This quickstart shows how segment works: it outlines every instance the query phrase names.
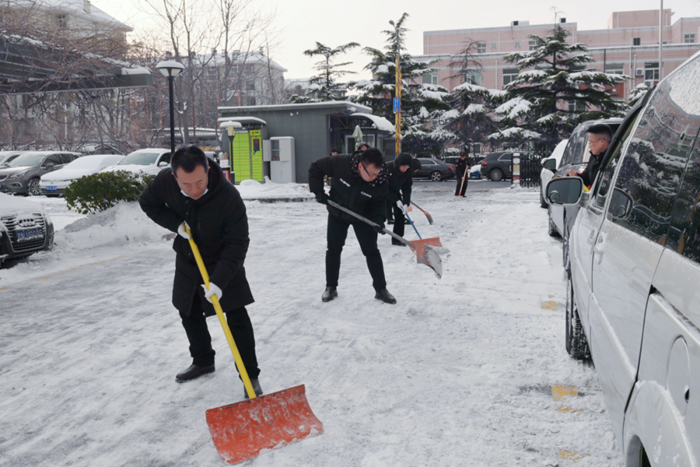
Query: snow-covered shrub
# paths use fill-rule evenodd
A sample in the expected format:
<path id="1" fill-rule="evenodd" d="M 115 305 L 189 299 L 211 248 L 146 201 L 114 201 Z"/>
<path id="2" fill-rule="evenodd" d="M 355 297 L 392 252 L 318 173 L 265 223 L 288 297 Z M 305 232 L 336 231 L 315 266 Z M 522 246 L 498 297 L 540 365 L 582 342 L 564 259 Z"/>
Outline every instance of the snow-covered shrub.
<path id="1" fill-rule="evenodd" d="M 126 171 L 117 171 L 98 173 L 82 177 L 69 185 L 63 193 L 69 209 L 77 211 L 83 214 L 93 214 L 107 209 L 122 201 L 136 201 L 146 187 L 154 177 L 149 174 L 138 174 Z"/>

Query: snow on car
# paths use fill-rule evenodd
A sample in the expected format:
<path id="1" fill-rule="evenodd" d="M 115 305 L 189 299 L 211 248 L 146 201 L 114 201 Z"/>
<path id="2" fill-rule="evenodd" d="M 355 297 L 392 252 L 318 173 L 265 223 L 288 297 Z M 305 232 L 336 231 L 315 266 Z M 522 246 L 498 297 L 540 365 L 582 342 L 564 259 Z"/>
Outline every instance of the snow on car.
<path id="1" fill-rule="evenodd" d="M 135 173 L 145 173 L 153 175 L 157 175 L 162 169 L 169 166 L 171 153 L 170 150 L 161 148 L 145 148 L 133 152 L 129 154 L 117 164 L 106 168 L 101 172 L 110 172 L 123 170 Z"/>
<path id="2" fill-rule="evenodd" d="M 79 178 L 96 173 L 123 160 L 125 156 L 121 155 L 113 155 L 96 155 L 84 156 L 75 160 L 58 170 L 41 176 L 39 186 L 42 194 L 49 196 L 60 196 L 68 185 Z"/>

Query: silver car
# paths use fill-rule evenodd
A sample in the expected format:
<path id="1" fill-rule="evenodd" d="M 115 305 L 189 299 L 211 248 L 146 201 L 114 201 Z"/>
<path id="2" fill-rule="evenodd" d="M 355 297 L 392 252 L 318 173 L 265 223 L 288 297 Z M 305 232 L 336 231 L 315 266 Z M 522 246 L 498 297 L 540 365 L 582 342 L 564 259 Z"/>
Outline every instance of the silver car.
<path id="1" fill-rule="evenodd" d="M 696 56 L 677 69 L 653 90 L 629 129 L 620 129 L 629 134 L 622 144 L 611 145 L 590 192 L 584 192 L 582 180 L 577 177 L 555 178 L 547 185 L 546 196 L 551 203 L 581 207 L 570 233 L 570 278 L 568 282 L 566 314 L 566 348 L 573 357 L 581 359 L 592 357 L 601 384 L 614 431 L 628 466 L 700 466 L 700 296 L 697 291 L 700 280 L 700 110 L 697 93 L 700 82 L 700 56 Z"/>
<path id="2" fill-rule="evenodd" d="M 6 166 L 0 167 L 0 192 L 25 195 L 41 195 L 40 180 L 42 175 L 59 169 L 82 155 L 81 153 L 76 153 L 57 151 L 33 151 L 31 152 L 25 152 L 10 162 Z"/>

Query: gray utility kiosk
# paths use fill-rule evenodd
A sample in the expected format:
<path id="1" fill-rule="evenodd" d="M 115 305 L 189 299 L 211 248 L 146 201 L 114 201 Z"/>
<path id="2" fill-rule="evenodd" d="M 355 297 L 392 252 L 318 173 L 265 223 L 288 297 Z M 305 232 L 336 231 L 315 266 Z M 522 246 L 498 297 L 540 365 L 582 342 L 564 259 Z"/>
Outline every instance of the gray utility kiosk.
<path id="1" fill-rule="evenodd" d="M 353 153 L 355 146 L 355 140 L 352 135 L 356 127 L 360 127 L 363 141 L 382 150 L 389 160 L 393 159 L 394 145 L 394 125 L 386 119 L 373 115 L 371 108 L 351 102 L 324 102 L 316 103 L 233 107 L 219 107 L 219 123 L 236 122 L 241 124 L 241 128 L 237 128 L 233 144 L 234 152 L 231 165 L 232 179 L 235 172 L 235 182 L 247 179 L 262 181 L 264 176 L 269 176 L 272 181 L 304 183 L 308 182 L 308 169 L 311 163 L 318 159 L 329 155 L 331 148 L 335 147 L 343 154 Z M 229 147 L 227 132 L 222 130 L 222 149 Z"/>

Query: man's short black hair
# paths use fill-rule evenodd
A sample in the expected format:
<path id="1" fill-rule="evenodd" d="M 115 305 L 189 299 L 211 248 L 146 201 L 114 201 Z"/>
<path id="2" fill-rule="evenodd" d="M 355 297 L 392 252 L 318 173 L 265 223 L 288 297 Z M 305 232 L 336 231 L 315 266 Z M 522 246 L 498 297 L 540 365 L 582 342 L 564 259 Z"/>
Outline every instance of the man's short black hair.
<path id="1" fill-rule="evenodd" d="M 340 152 L 339 151 L 336 147 L 332 147 L 330 152 L 333 153 L 335 152 L 336 153 Z"/>
<path id="2" fill-rule="evenodd" d="M 589 127 L 586 131 L 591 134 L 602 135 L 609 143 L 612 139 L 612 131 L 609 125 L 605 124 L 596 124 Z"/>
<path id="3" fill-rule="evenodd" d="M 190 146 L 177 149 L 171 158 L 171 170 L 176 176 L 177 169 L 182 168 L 187 173 L 191 173 L 195 170 L 197 165 L 202 165 L 206 171 L 209 167 L 208 158 L 204 152 L 194 144 Z"/>
<path id="4" fill-rule="evenodd" d="M 359 151 L 361 147 L 364 146 L 368 149 L 371 147 L 366 143 L 363 142 L 358 145 L 358 149 Z"/>
<path id="5" fill-rule="evenodd" d="M 374 165 L 379 168 L 383 167 L 384 161 L 384 157 L 380 150 L 376 148 L 370 148 L 361 153 L 360 160 L 365 166 L 370 165 Z"/>

